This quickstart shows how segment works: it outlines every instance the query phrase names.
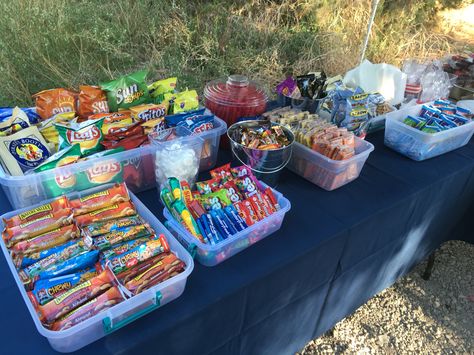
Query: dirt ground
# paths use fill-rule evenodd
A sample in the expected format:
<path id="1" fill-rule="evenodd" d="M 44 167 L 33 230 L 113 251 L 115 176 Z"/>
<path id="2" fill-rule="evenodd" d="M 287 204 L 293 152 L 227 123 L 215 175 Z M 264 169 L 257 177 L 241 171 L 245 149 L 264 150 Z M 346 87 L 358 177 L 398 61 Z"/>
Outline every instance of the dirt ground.
<path id="1" fill-rule="evenodd" d="M 446 242 L 437 252 L 435 264 L 431 278 L 427 281 L 421 277 L 426 267 L 426 261 L 417 266 L 412 272 L 387 289 L 375 296 L 353 314 L 340 322 L 327 334 L 310 342 L 299 354 L 303 355 L 318 354 L 414 354 L 474 354 L 474 246 L 460 241 Z"/>

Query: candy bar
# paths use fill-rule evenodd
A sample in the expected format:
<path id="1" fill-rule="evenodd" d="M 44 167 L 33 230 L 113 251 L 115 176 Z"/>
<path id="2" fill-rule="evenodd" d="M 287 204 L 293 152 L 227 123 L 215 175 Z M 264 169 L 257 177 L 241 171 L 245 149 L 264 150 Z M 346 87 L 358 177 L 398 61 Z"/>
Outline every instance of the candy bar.
<path id="1" fill-rule="evenodd" d="M 109 220 L 102 222 L 95 222 L 81 228 L 81 232 L 83 236 L 88 237 L 94 237 L 128 227 L 133 226 L 139 225 L 144 223 L 142 219 L 138 215 L 134 215 L 136 216 L 125 217 L 117 219 Z"/>
<path id="2" fill-rule="evenodd" d="M 83 215 L 77 216 L 75 219 L 78 226 L 88 225 L 92 223 L 102 221 L 136 215 L 136 211 L 134 206 L 132 202 L 128 201 L 129 202 L 125 202 L 117 204 L 113 204 L 88 213 Z"/>
<path id="3" fill-rule="evenodd" d="M 70 200 L 70 204 L 74 211 L 74 215 L 76 216 L 85 214 L 109 205 L 125 202 L 129 201 L 130 199 L 126 186 L 122 183 L 123 184 L 117 184 L 110 188 L 106 190 L 82 197 L 74 200 Z"/>
<path id="4" fill-rule="evenodd" d="M 56 212 L 63 210 L 69 206 L 68 201 L 65 197 L 61 197 L 53 201 L 21 213 L 8 219 L 4 219 L 5 226 L 9 228 L 14 226 L 18 226 L 25 223 L 30 222 L 39 218 L 50 214 Z"/>

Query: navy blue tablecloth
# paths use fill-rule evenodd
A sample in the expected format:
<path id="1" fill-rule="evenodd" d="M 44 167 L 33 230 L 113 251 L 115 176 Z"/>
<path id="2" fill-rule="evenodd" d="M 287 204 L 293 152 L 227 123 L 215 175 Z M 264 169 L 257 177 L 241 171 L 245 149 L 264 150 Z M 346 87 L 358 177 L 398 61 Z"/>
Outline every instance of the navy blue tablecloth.
<path id="1" fill-rule="evenodd" d="M 240 354 L 289 354 L 299 350 L 312 338 L 322 334 L 381 290 L 389 286 L 446 240 L 459 239 L 474 242 L 473 226 L 474 200 L 474 142 L 457 151 L 423 162 L 414 162 L 390 150 L 383 145 L 383 131 L 367 137 L 376 146 L 358 179 L 335 191 L 327 192 L 286 170 L 282 174 L 277 188 L 292 202 L 292 208 L 286 217 L 281 230 L 217 266 L 210 268 L 197 264 L 180 298 L 81 350 L 77 354 Z M 0 257 L 0 298 L 3 309 L 0 325 L 2 332 L 2 353 L 14 354 L 33 353 L 47 354 L 54 352 L 36 330 L 4 259 Z M 156 191 L 148 191 L 137 195 L 159 218 L 163 218 Z M 11 208 L 1 192 L 0 212 L 4 213 Z M 228 153 L 221 153 L 221 163 L 230 160 Z"/>

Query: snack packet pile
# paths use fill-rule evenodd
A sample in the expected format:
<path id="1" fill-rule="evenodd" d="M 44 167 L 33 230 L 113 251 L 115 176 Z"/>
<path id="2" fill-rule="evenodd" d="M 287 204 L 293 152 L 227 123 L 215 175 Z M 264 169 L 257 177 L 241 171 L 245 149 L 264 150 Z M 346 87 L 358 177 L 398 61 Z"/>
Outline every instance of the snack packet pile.
<path id="1" fill-rule="evenodd" d="M 289 128 L 294 132 L 296 141 L 334 160 L 343 160 L 351 158 L 355 155 L 355 147 L 354 134 L 345 128 L 339 128 L 335 125 L 322 119 L 316 114 L 311 114 L 306 111 L 300 111 L 289 107 L 285 107 L 266 112 L 263 116 L 267 119 Z"/>
<path id="2" fill-rule="evenodd" d="M 460 107 L 455 106 L 451 102 L 444 100 L 437 100 L 431 105 L 423 105 L 420 113 L 416 116 L 410 116 L 406 117 L 403 122 L 408 125 L 424 132 L 432 134 L 440 132 L 463 125 L 471 121 L 474 117 L 470 110 Z"/>
<path id="3" fill-rule="evenodd" d="M 23 175 L 42 165 L 41 171 L 58 166 L 56 152 L 62 156 L 76 144 L 80 146 L 80 158 L 86 158 L 98 152 L 117 149 L 127 150 L 137 148 L 149 143 L 147 135 L 153 132 L 179 125 L 185 126 L 197 134 L 213 128 L 214 115 L 204 115 L 204 110 L 199 109 L 198 96 L 196 90 L 187 90 L 180 92 L 176 91 L 177 77 L 159 80 L 149 85 L 146 84 L 147 71 L 142 70 L 96 86 L 81 85 L 78 92 L 63 88 L 45 90 L 33 95 L 36 105 L 35 109 L 0 109 L 0 162 L 5 170 L 12 175 Z M 81 160 L 77 159 L 63 159 L 60 166 L 72 164 Z M 210 153 L 210 142 L 207 142 L 205 152 Z M 170 116 L 169 121 L 164 118 Z"/>
<path id="4" fill-rule="evenodd" d="M 294 78 L 290 76 L 276 86 L 276 92 L 287 97 L 300 100 L 306 98 L 314 100 L 324 98 L 327 94 L 326 90 L 327 86 L 327 77 L 323 70 L 319 72 L 311 72 L 307 74 L 298 76 Z"/>
<path id="5" fill-rule="evenodd" d="M 170 251 L 165 235 L 159 235 L 139 216 L 124 184 L 117 184 L 112 187 L 77 199 L 59 198 L 51 202 L 13 216 L 4 222 L 5 227 L 2 236 L 25 287 L 42 323 L 46 328 L 57 331 L 67 329 L 123 301 L 127 298 L 139 293 L 182 272 L 186 265 Z"/>
<path id="6" fill-rule="evenodd" d="M 231 237 L 241 231 L 276 212 L 280 207 L 270 187 L 265 189 L 246 166 L 231 168 L 230 163 L 210 171 L 212 179 L 195 183 L 198 191 L 192 191 L 187 181 L 180 181 L 175 178 L 169 178 L 169 186 L 162 189 L 160 196 L 164 204 L 176 220 L 180 222 L 196 239 L 205 244 L 215 245 Z"/>

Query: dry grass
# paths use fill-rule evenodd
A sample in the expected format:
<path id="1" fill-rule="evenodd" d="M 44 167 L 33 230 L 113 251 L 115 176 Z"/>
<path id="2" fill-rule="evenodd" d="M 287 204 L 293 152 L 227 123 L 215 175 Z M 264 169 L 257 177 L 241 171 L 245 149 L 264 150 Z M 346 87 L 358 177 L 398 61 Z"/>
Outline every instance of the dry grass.
<path id="1" fill-rule="evenodd" d="M 358 64 L 361 46 L 370 12 L 371 0 L 256 0 L 248 1 L 200 0 L 196 1 L 172 0 L 151 1 L 143 0 L 118 0 L 111 2 L 96 0 L 12 0 L 0 2 L 0 12 L 9 15 L 0 17 L 0 72 L 0 105 L 31 104 L 31 94 L 42 89 L 63 86 L 75 88 L 82 83 L 97 83 L 140 68 L 147 68 L 150 72 L 150 80 L 170 75 L 179 75 L 181 87 L 195 87 L 200 91 L 207 80 L 232 73 L 244 73 L 263 82 L 270 88 L 288 73 L 300 73 L 321 68 L 331 74 L 343 73 Z M 430 1 L 387 1 L 380 3 L 367 55 L 371 61 L 399 64 L 406 58 L 434 58 L 448 52 L 454 52 L 467 45 L 442 26 L 433 26 L 434 21 L 427 14 Z M 439 0 L 458 6 L 463 0 Z"/>

